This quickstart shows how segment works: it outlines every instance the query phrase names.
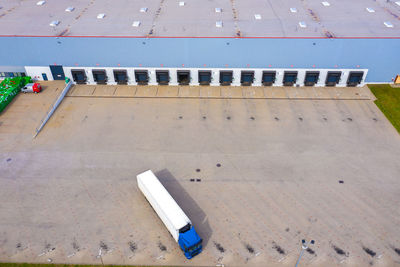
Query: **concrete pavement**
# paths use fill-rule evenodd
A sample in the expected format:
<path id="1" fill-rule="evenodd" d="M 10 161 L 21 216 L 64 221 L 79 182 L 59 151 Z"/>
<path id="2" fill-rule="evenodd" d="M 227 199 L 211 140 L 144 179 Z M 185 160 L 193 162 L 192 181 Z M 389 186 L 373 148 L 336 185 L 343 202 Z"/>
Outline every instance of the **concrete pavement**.
<path id="1" fill-rule="evenodd" d="M 400 222 L 400 170 L 398 162 L 400 155 L 400 136 L 371 100 L 333 100 L 166 98 L 67 97 L 38 137 L 32 140 L 34 130 L 57 96 L 58 84 L 49 83 L 42 94 L 20 94 L 0 116 L 0 261 L 33 262 L 88 263 L 100 264 L 99 251 L 105 264 L 145 264 L 209 266 L 219 264 L 230 266 L 294 266 L 300 251 L 301 239 L 314 239 L 317 243 L 303 256 L 301 266 L 399 266 L 400 232 L 398 226 Z M 136 186 L 136 174 L 151 168 L 188 215 L 205 242 L 204 252 L 188 262 Z"/>

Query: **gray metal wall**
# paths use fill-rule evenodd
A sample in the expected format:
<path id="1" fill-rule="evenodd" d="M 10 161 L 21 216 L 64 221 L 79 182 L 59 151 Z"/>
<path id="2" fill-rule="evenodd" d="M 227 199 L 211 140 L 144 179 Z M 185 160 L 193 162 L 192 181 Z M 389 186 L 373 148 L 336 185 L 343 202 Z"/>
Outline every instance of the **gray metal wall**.
<path id="1" fill-rule="evenodd" d="M 0 37 L 0 65 L 19 66 L 44 66 L 53 65 L 107 67 L 156 67 L 223 68 L 300 68 L 330 68 L 352 69 L 356 68 L 369 69 L 366 82 L 390 82 L 395 75 L 400 74 L 400 61 L 397 53 L 400 46 L 400 39 L 381 38 L 377 39 L 321 39 L 315 38 L 309 39 L 287 38 L 243 38 L 239 39 L 227 38 L 132 38 L 80 37 Z"/>

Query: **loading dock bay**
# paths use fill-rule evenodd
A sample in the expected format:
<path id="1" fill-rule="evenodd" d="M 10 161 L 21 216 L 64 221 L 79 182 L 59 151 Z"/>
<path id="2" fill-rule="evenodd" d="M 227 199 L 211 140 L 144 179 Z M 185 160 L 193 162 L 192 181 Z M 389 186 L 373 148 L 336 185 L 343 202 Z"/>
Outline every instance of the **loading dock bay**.
<path id="1" fill-rule="evenodd" d="M 120 85 L 116 86 L 108 85 L 75 85 L 68 94 L 68 96 L 75 97 L 131 97 L 167 97 L 174 98 L 178 97 L 189 98 L 235 98 L 239 99 L 243 98 L 268 99 L 370 99 L 371 97 L 368 87 L 253 87 L 245 86 L 241 87 L 233 86 L 224 86 L 220 87 L 210 86 L 140 86 Z"/>
<path id="2" fill-rule="evenodd" d="M 38 137 L 32 141 L 34 130 L 59 93 L 63 82 L 43 82 L 44 91 L 36 96 L 20 94 L 0 117 L 0 218 L 0 261 L 45 262 L 50 258 L 54 262 L 102 264 L 130 264 L 259 266 L 268 262 L 272 266 L 295 266 L 302 238 L 315 239 L 317 244 L 302 259 L 302 266 L 393 266 L 400 260 L 394 249 L 400 247 L 399 215 L 400 187 L 398 163 L 400 147 L 399 135 L 374 104 L 371 97 L 348 99 L 334 93 L 341 88 L 320 88 L 311 99 L 217 98 L 67 97 Z M 190 261 L 185 260 L 175 243 L 137 189 L 134 175 L 149 168 L 153 170 L 192 220 L 205 242 L 204 252 Z M 94 92 L 109 92 L 108 87 L 80 85 L 75 88 L 96 88 Z M 367 94 L 366 88 L 344 88 L 355 94 Z M 288 88 L 275 88 L 284 94 L 297 92 Z M 113 86 L 116 92 L 130 86 Z M 318 95 L 332 94 L 330 99 Z M 97 257 L 102 248 L 102 258 Z M 166 90 L 172 87 L 159 86 Z"/>
<path id="3" fill-rule="evenodd" d="M 196 70 L 184 69 L 158 69 L 154 70 L 142 69 L 96 69 L 89 68 L 83 69 L 76 69 L 72 68 L 67 70 L 67 76 L 72 78 L 72 81 L 77 84 L 88 84 L 93 85 L 98 84 L 121 85 L 125 84 L 134 85 L 170 85 L 174 86 L 181 85 L 192 85 L 235 86 L 286 86 L 290 87 L 309 86 L 331 86 L 348 87 L 363 86 L 367 74 L 367 70 L 337 70 L 333 71 L 327 70 L 306 70 L 302 69 L 294 70 L 281 70 L 278 72 L 275 70 L 240 70 L 206 70 L 200 69 Z M 65 76 L 63 66 L 49 66 L 51 70 L 52 76 L 59 80 Z M 239 83 L 234 80 L 239 78 Z M 155 74 L 154 78 L 150 78 L 153 74 Z M 280 78 L 277 81 L 277 74 Z"/>

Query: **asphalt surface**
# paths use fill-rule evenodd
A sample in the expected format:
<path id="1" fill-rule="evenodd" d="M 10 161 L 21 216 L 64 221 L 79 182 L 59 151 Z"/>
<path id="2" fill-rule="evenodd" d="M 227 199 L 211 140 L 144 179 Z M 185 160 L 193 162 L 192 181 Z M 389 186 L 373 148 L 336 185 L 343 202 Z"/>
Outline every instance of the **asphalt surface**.
<path id="1" fill-rule="evenodd" d="M 0 116 L 0 261 L 80 263 L 180 265 L 214 266 L 218 264 L 229 266 L 294 266 L 300 252 L 302 239 L 316 241 L 304 254 L 300 266 L 399 266 L 400 258 L 400 163 L 400 136 L 371 100 L 214 99 L 162 98 L 117 98 L 67 97 L 38 137 L 33 140 L 34 131 L 62 88 L 62 83 L 46 83 L 44 93 L 19 95 Z M 185 259 L 180 249 L 139 191 L 136 182 L 136 174 L 152 169 L 190 218 L 204 241 L 204 252 L 189 261 Z"/>

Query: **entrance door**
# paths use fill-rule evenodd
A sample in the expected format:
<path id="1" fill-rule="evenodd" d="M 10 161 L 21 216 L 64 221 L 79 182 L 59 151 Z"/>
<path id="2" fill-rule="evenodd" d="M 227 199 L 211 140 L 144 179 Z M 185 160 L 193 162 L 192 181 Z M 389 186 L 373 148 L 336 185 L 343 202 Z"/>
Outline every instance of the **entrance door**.
<path id="1" fill-rule="evenodd" d="M 293 86 L 297 81 L 297 72 L 295 71 L 291 72 L 287 71 L 289 72 L 284 72 L 283 85 L 286 86 Z"/>
<path id="2" fill-rule="evenodd" d="M 179 85 L 189 85 L 190 81 L 190 71 L 182 71 L 178 70 L 177 72 L 177 76 Z"/>
<path id="3" fill-rule="evenodd" d="M 63 80 L 65 79 L 65 75 L 63 69 L 64 68 L 60 65 L 52 65 L 50 66 L 49 66 L 54 80 Z"/>
<path id="4" fill-rule="evenodd" d="M 200 84 L 201 85 L 209 85 L 211 82 L 211 71 L 199 71 L 198 76 L 198 81 Z"/>
<path id="5" fill-rule="evenodd" d="M 113 71 L 114 73 L 114 78 L 118 85 L 119 84 L 127 84 L 128 79 L 127 72 L 126 70 L 115 70 Z"/>
<path id="6" fill-rule="evenodd" d="M 157 81 L 159 84 L 160 85 L 168 85 L 169 83 L 169 73 L 166 69 L 165 71 L 163 70 L 156 70 L 156 77 Z"/>
<path id="7" fill-rule="evenodd" d="M 276 76 L 276 72 L 274 71 L 263 71 L 262 82 L 264 86 L 272 86 L 275 81 Z"/>
<path id="8" fill-rule="evenodd" d="M 98 83 L 96 84 L 105 84 L 107 83 L 107 79 L 106 72 L 105 70 L 94 70 L 92 71 L 93 75 L 94 81 Z"/>
<path id="9" fill-rule="evenodd" d="M 148 83 L 148 74 L 147 70 L 135 70 L 135 76 L 136 82 L 140 85 L 147 85 Z"/>
<path id="10" fill-rule="evenodd" d="M 318 81 L 319 76 L 319 72 L 306 72 L 304 83 L 305 86 L 314 86 Z"/>
<path id="11" fill-rule="evenodd" d="M 46 80 L 47 82 L 48 78 L 46 73 L 42 73 L 42 77 L 45 82 Z"/>
<path id="12" fill-rule="evenodd" d="M 337 83 L 339 83 L 341 76 L 342 73 L 340 72 L 328 72 L 325 84 L 327 85 L 325 86 L 336 86 Z"/>
<path id="13" fill-rule="evenodd" d="M 350 72 L 347 83 L 347 86 L 356 86 L 361 83 L 364 73 L 365 72 Z"/>
<path id="14" fill-rule="evenodd" d="M 232 83 L 233 73 L 232 71 L 220 71 L 220 85 L 230 85 Z"/>
<path id="15" fill-rule="evenodd" d="M 242 71 L 241 74 L 241 85 L 244 86 L 249 86 L 253 83 L 254 77 L 254 71 Z"/>

